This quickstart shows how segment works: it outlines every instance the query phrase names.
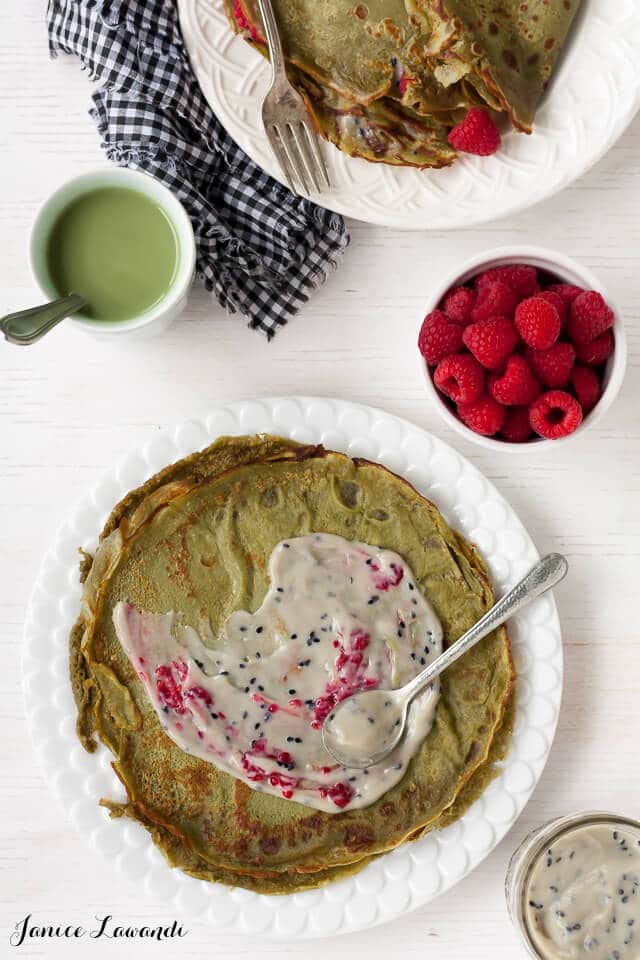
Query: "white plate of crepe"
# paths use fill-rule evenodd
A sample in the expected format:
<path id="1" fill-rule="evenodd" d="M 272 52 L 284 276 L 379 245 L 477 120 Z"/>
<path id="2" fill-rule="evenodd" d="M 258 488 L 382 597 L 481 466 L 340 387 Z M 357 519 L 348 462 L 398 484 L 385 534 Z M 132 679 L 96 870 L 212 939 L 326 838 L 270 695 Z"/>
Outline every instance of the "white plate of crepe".
<path id="1" fill-rule="evenodd" d="M 558 192 L 587 171 L 618 139 L 640 106 L 640 21 L 638 0 L 584 0 L 546 95 L 538 111 L 533 136 L 507 132 L 500 150 L 492 157 L 462 156 L 452 167 L 442 170 L 418 170 L 390 166 L 350 157 L 323 141 L 322 145 L 333 189 L 310 198 L 341 214 L 372 223 L 410 229 L 439 229 L 462 228 L 517 213 Z M 269 85 L 270 65 L 256 50 L 232 33 L 221 0 L 178 0 L 181 28 L 194 70 L 209 104 L 232 137 L 258 165 L 282 182 L 282 175 L 270 149 L 260 118 L 261 101 Z"/>
<path id="2" fill-rule="evenodd" d="M 539 558 L 534 544 L 508 503 L 479 471 L 455 450 L 417 426 L 373 408 L 335 399 L 293 397 L 236 402 L 162 433 L 107 472 L 70 513 L 45 556 L 31 596 L 25 624 L 23 667 L 25 709 L 34 747 L 46 779 L 70 822 L 109 862 L 102 869 L 114 869 L 129 878 L 156 903 L 164 901 L 178 919 L 192 917 L 227 932 L 281 938 L 329 936 L 354 931 L 389 921 L 434 899 L 463 878 L 491 852 L 521 813 L 542 773 L 555 732 L 562 691 L 562 651 L 560 627 L 554 597 L 547 595 L 522 611 L 508 624 L 517 675 L 517 718 L 509 752 L 497 776 L 467 812 L 454 824 L 376 859 L 358 874 L 319 889 L 285 896 L 267 896 L 194 879 L 169 867 L 139 823 L 111 819 L 99 803 L 101 797 L 124 799 L 124 790 L 110 767 L 111 754 L 101 745 L 95 754 L 86 753 L 75 736 L 76 713 L 68 674 L 68 637 L 79 610 L 78 546 L 91 551 L 112 508 L 123 495 L 165 466 L 222 436 L 268 432 L 303 442 L 320 442 L 330 449 L 376 461 L 410 481 L 420 493 L 432 499 L 448 521 L 478 546 L 489 568 L 498 594 L 515 584 Z"/>

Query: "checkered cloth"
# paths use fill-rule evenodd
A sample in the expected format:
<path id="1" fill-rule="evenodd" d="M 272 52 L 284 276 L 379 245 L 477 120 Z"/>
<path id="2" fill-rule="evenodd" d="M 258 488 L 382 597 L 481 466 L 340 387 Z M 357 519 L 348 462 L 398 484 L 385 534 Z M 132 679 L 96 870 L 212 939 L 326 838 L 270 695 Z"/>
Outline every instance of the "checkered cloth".
<path id="1" fill-rule="evenodd" d="M 191 217 L 197 241 L 199 272 L 222 306 L 247 318 L 250 325 L 270 337 L 300 309 L 338 260 L 349 241 L 342 218 L 293 195 L 254 164 L 231 139 L 207 104 L 189 63 L 180 32 L 175 0 L 49 0 L 47 18 L 51 56 L 61 52 L 77 55 L 93 79 L 101 81 L 91 113 L 97 123 L 107 155 L 117 164 L 144 170 L 159 179 L 179 197 Z"/>

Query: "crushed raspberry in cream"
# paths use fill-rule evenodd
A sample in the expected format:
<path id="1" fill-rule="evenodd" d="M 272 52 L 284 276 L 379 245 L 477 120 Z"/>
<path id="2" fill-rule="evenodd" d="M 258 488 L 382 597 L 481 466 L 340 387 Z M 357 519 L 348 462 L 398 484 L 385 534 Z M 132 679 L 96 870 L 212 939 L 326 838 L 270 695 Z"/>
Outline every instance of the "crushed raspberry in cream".
<path id="1" fill-rule="evenodd" d="M 371 688 L 390 689 L 404 684 L 442 651 L 442 632 L 438 619 L 416 586 L 412 571 L 397 553 L 329 534 L 314 533 L 278 543 L 269 562 L 270 588 L 256 613 L 238 610 L 228 617 L 219 637 L 206 646 L 194 628 L 182 624 L 178 613 L 156 614 L 140 611 L 124 601 L 115 606 L 113 618 L 119 640 L 137 672 L 168 736 L 182 749 L 205 760 L 245 782 L 250 787 L 329 812 L 366 807 L 397 783 L 432 725 L 439 694 L 437 685 L 416 699 L 411 708 L 406 738 L 385 761 L 364 771 L 340 767 L 322 747 L 321 726 L 333 707 L 351 694 Z"/>

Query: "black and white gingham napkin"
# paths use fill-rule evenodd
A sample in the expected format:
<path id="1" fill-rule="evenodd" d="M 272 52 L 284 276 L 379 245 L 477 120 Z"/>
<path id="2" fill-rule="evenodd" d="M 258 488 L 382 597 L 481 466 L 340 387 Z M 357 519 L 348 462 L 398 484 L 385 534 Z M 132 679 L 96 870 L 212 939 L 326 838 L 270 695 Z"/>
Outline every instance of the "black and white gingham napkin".
<path id="1" fill-rule="evenodd" d="M 179 29 L 176 0 L 49 0 L 47 15 L 51 56 L 63 52 L 77 55 L 93 78 L 102 82 L 93 99 L 93 111 L 106 152 L 115 163 L 144 170 L 161 180 L 181 199 L 193 222 L 198 250 L 198 269 L 222 306 L 247 318 L 250 325 L 270 337 L 300 309 L 339 258 L 349 241 L 342 218 L 292 194 L 256 166 L 231 139 L 207 104 L 190 66 Z"/>

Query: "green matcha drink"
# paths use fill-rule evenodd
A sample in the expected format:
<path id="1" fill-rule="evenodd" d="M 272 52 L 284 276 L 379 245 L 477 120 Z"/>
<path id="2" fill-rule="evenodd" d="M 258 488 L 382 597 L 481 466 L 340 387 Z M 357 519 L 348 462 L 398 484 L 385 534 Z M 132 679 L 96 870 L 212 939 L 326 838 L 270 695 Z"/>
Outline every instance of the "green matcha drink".
<path id="1" fill-rule="evenodd" d="M 178 241 L 172 224 L 163 209 L 155 202 L 136 190 L 122 187 L 104 187 L 80 195 L 63 210 L 54 224 L 47 242 L 46 255 L 47 267 L 53 284 L 61 296 L 74 292 L 81 294 L 89 302 L 80 316 L 98 321 L 113 322 L 131 319 L 148 311 L 166 295 L 172 285 L 179 263 Z"/>

